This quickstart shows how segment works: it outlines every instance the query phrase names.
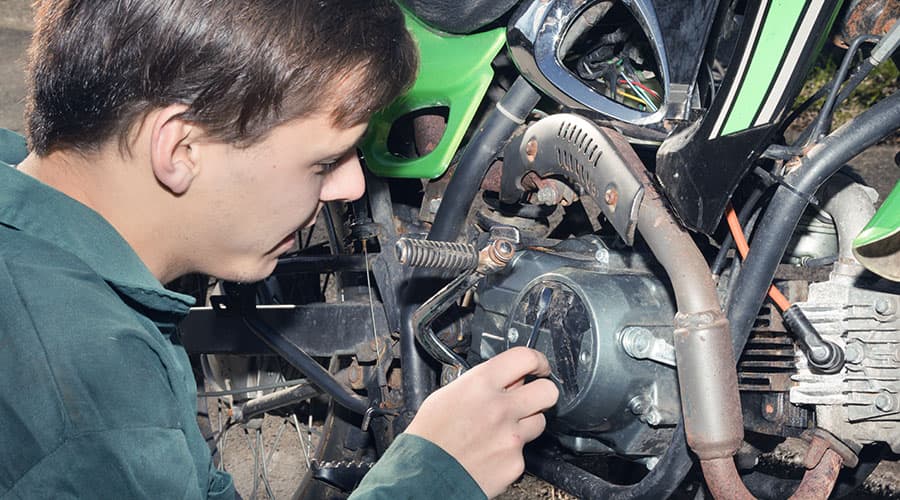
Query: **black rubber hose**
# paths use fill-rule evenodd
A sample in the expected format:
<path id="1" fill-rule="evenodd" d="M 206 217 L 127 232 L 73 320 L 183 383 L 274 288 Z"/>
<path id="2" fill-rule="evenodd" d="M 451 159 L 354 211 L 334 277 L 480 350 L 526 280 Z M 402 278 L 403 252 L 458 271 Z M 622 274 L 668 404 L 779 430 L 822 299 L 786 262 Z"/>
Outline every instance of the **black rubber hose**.
<path id="1" fill-rule="evenodd" d="M 834 83 L 825 102 L 822 107 L 813 127 L 810 138 L 813 142 L 818 141 L 822 134 L 827 134 L 831 121 L 831 117 L 835 107 L 839 102 L 839 94 L 846 96 L 861 82 L 873 67 L 864 64 L 856 72 L 845 87 L 844 92 L 840 92 L 840 87 L 846 77 L 853 59 L 863 43 L 873 43 L 878 41 L 880 37 L 869 35 L 862 35 L 855 38 L 851 43 L 835 77 Z"/>
<path id="2" fill-rule="evenodd" d="M 541 455 L 539 451 L 526 447 L 525 454 L 528 471 L 572 494 L 579 498 L 599 498 L 611 500 L 655 500 L 669 498 L 679 486 L 693 465 L 685 440 L 683 422 L 678 423 L 668 448 L 654 467 L 640 482 L 632 485 L 621 485 L 608 482 L 570 463 L 558 458 Z"/>
<path id="3" fill-rule="evenodd" d="M 896 93 L 882 100 L 847 124 L 828 136 L 808 153 L 799 167 L 785 177 L 785 183 L 778 187 L 762 219 L 765 223 L 757 229 L 752 242 L 751 251 L 743 265 L 734 294 L 730 298 L 727 309 L 733 337 L 735 358 L 739 358 L 773 279 L 776 271 L 798 222 L 812 196 L 822 184 L 842 167 L 846 162 L 900 127 L 900 93 Z"/>
<path id="4" fill-rule="evenodd" d="M 443 199 L 427 239 L 433 241 L 455 241 L 462 231 L 471 205 L 492 162 L 508 141 L 516 128 L 522 124 L 538 102 L 540 95 L 520 76 L 494 108 L 469 143 L 443 195 Z M 413 315 L 423 301 L 421 297 L 428 297 L 436 290 L 431 288 L 430 271 L 417 269 L 410 281 L 402 310 L 400 339 L 401 361 L 403 367 L 404 416 L 409 417 L 419 408 L 432 389 L 433 383 L 433 373 L 416 344 Z"/>
<path id="5" fill-rule="evenodd" d="M 509 140 L 516 128 L 523 124 L 538 102 L 540 96 L 523 77 L 518 77 L 508 91 L 491 112 L 466 148 L 442 198 L 443 199 L 428 236 L 428 240 L 439 241 L 455 241 L 459 236 L 465 223 L 468 212 L 493 161 Z"/>
<path id="6" fill-rule="evenodd" d="M 308 378 L 310 382 L 332 397 L 336 403 L 357 414 L 365 414 L 370 408 L 368 400 L 352 393 L 342 385 L 316 361 L 305 352 L 276 331 L 253 313 L 244 315 L 244 324 L 269 347 L 276 353 L 301 372 Z"/>

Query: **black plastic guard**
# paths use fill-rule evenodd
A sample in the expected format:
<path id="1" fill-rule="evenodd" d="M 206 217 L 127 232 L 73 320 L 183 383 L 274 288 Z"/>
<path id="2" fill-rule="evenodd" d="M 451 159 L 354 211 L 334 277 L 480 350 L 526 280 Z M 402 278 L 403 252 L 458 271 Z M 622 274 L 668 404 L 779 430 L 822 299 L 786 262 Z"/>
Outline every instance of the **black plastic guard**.
<path id="1" fill-rule="evenodd" d="M 496 20 L 512 8 L 519 0 L 400 0 L 401 3 L 420 19 L 436 29 L 450 33 L 465 34 L 473 32 Z"/>

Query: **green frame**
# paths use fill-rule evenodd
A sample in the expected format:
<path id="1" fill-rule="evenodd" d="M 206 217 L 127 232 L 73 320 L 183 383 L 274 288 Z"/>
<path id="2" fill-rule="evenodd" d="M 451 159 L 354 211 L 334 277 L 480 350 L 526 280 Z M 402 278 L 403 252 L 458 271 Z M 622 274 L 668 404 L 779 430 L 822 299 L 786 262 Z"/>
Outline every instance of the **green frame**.
<path id="1" fill-rule="evenodd" d="M 406 23 L 418 45 L 420 56 L 419 72 L 412 88 L 371 119 L 368 132 L 361 145 L 367 168 L 380 177 L 436 179 L 446 172 L 468 129 L 485 95 L 494 75 L 491 63 L 505 43 L 505 28 L 499 28 L 476 34 L 460 36 L 434 31 L 407 12 Z M 390 152 L 387 143 L 391 128 L 396 121 L 408 113 L 435 107 L 445 107 L 449 109 L 446 129 L 435 149 L 425 156 L 414 158 L 403 158 Z"/>

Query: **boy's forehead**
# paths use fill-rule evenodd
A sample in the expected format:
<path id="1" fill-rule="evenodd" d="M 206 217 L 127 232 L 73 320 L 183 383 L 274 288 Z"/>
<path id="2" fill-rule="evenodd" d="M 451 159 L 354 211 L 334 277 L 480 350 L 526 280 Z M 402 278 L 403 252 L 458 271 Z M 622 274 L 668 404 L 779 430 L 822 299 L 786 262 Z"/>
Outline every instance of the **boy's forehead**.
<path id="1" fill-rule="evenodd" d="M 297 141 L 318 152 L 329 153 L 344 153 L 354 148 L 366 132 L 368 124 L 366 122 L 347 127 L 335 122 L 332 115 L 320 112 L 307 117 L 303 117 L 288 123 L 283 128 L 285 139 Z"/>

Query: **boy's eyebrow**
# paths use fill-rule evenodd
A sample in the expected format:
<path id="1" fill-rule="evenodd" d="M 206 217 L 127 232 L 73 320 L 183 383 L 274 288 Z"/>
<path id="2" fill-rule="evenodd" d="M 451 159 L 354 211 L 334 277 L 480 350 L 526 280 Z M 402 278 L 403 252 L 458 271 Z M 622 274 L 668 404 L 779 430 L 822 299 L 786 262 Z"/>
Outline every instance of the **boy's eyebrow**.
<path id="1" fill-rule="evenodd" d="M 368 130 L 368 126 L 353 143 L 339 151 L 328 156 L 337 159 L 342 158 L 354 150 L 360 147 L 360 145 Z"/>

